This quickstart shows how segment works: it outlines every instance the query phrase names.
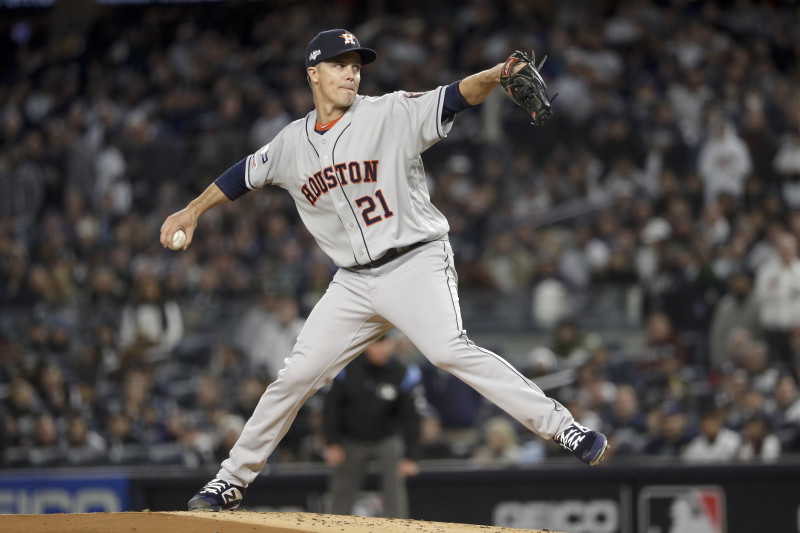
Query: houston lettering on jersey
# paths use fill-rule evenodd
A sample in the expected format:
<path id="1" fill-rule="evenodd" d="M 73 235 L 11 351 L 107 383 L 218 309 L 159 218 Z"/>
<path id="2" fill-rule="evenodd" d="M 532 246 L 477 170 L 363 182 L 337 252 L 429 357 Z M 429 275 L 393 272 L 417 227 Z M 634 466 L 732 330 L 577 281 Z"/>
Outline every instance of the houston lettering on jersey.
<path id="1" fill-rule="evenodd" d="M 360 162 L 356 161 L 329 166 L 306 179 L 306 183 L 301 188 L 301 192 L 311 204 L 315 205 L 321 196 L 337 186 L 345 186 L 349 184 L 368 183 L 377 183 L 378 164 L 379 160 L 368 160 Z"/>

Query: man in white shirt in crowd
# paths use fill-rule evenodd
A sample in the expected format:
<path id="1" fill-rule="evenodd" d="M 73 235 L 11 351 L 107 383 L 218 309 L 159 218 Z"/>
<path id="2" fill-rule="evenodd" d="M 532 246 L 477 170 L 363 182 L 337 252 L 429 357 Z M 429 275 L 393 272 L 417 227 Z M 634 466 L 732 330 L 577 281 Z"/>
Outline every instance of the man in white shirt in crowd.
<path id="1" fill-rule="evenodd" d="M 704 412 L 700 423 L 700 432 L 688 445 L 682 453 L 682 459 L 687 462 L 697 463 L 718 462 L 728 462 L 733 460 L 741 443 L 741 438 L 738 433 L 724 426 L 725 417 L 723 411 L 716 407 L 711 407 Z"/>
<path id="2" fill-rule="evenodd" d="M 797 256 L 797 239 L 790 233 L 780 233 L 776 239 L 778 254 L 776 259 L 764 262 L 757 271 L 755 293 L 759 308 L 759 320 L 764 338 L 768 345 L 771 359 L 792 366 L 794 357 L 791 340 L 792 331 L 800 327 L 800 260 Z"/>

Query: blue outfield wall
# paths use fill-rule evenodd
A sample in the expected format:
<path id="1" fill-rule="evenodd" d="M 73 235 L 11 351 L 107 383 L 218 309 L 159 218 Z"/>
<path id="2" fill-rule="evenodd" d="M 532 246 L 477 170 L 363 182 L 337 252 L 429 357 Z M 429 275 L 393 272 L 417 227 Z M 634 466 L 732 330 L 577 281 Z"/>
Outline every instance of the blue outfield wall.
<path id="1" fill-rule="evenodd" d="M 417 519 L 584 533 L 751 533 L 758 530 L 773 533 L 800 533 L 800 464 L 750 465 L 694 467 L 662 464 L 608 465 L 597 468 L 562 467 L 558 465 L 496 470 L 426 465 L 421 475 L 408 481 L 411 517 Z M 216 472 L 157 469 L 108 471 L 98 470 L 0 473 L 0 513 L 34 513 L 145 510 L 159 511 L 184 510 L 187 500 Z M 326 512 L 328 470 L 321 467 L 291 468 L 281 467 L 257 478 L 247 491 L 244 508 L 251 511 L 291 511 Z M 381 503 L 376 476 L 372 475 L 357 503 L 357 514 L 380 514 Z"/>

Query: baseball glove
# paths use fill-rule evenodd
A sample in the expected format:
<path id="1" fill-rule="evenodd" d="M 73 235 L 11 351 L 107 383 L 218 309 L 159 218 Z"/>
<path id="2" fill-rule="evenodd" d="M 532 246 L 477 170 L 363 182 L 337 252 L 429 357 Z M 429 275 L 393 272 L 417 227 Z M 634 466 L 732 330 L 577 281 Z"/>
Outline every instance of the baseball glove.
<path id="1" fill-rule="evenodd" d="M 525 52 L 517 50 L 507 59 L 501 71 L 500 84 L 516 104 L 523 108 L 531 123 L 538 126 L 542 126 L 547 118 L 551 116 L 551 100 L 548 95 L 546 85 L 539 71 L 548 57 L 543 58 L 537 67 L 534 63 L 535 57 L 532 51 L 533 61 Z M 515 73 L 513 72 L 514 66 L 519 62 L 528 63 Z"/>

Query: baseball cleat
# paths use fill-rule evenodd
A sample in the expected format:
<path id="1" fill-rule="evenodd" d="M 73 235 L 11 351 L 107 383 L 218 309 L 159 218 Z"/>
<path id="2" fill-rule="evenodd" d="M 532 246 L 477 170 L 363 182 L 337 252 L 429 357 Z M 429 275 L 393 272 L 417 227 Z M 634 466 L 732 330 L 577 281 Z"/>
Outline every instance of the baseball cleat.
<path id="1" fill-rule="evenodd" d="M 188 511 L 208 511 L 233 510 L 238 508 L 243 498 L 245 488 L 234 485 L 218 478 L 214 478 L 205 485 L 188 503 Z"/>
<path id="2" fill-rule="evenodd" d="M 591 430 L 577 423 L 573 423 L 553 439 L 564 448 L 570 451 L 582 461 L 590 465 L 596 465 L 602 461 L 604 453 L 609 447 L 607 439 L 605 435 L 597 431 Z"/>

